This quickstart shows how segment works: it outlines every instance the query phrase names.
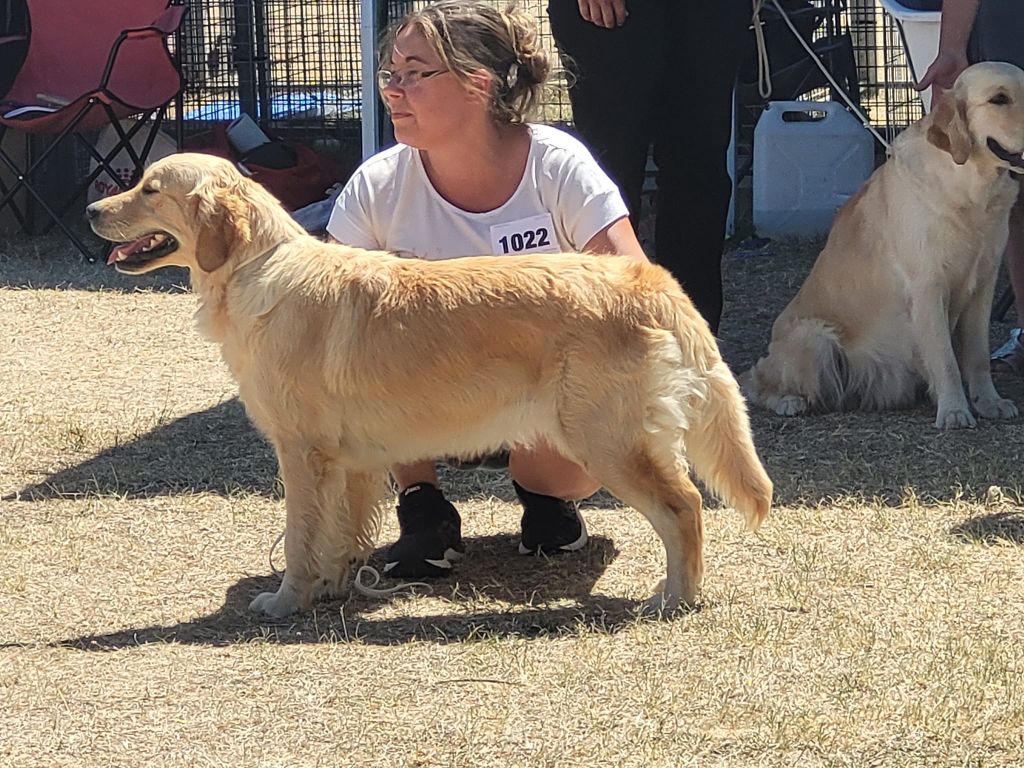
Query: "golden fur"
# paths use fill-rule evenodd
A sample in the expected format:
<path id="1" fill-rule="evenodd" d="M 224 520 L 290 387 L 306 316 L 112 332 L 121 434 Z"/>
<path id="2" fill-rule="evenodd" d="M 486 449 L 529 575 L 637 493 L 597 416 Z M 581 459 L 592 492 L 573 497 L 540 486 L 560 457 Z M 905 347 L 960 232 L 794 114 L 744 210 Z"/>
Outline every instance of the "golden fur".
<path id="1" fill-rule="evenodd" d="M 668 609 L 695 602 L 703 573 L 701 496 L 688 475 L 687 455 L 700 476 L 757 527 L 769 512 L 772 487 L 752 444 L 745 404 L 707 326 L 672 277 L 660 267 L 625 258 L 569 254 L 513 257 L 479 257 L 431 262 L 323 243 L 307 235 L 266 191 L 219 158 L 183 154 L 154 163 L 134 189 L 94 204 L 88 211 L 94 230 L 105 239 L 133 242 L 111 255 L 120 270 L 136 274 L 172 264 L 188 267 L 199 302 L 198 325 L 204 336 L 220 345 L 251 419 L 274 445 L 285 487 L 287 569 L 278 592 L 258 595 L 250 607 L 277 617 L 308 606 L 316 593 L 340 590 L 353 562 L 365 558 L 375 544 L 388 466 L 441 456 L 471 456 L 542 437 L 648 518 L 667 549 L 667 577 L 651 606 Z"/>
<path id="2" fill-rule="evenodd" d="M 753 401 L 788 416 L 810 410 L 896 408 L 913 402 L 925 384 L 937 406 L 937 428 L 973 427 L 976 421 L 964 392 L 964 379 L 976 414 L 986 419 L 1015 418 L 1017 407 L 997 394 L 989 372 L 987 328 L 998 268 L 1007 239 L 1009 213 L 1019 191 L 1018 179 L 986 144 L 990 137 L 1015 156 L 1024 151 L 1024 72 L 1009 64 L 984 63 L 967 68 L 930 114 L 901 134 L 894 142 L 890 158 L 837 214 L 827 243 L 799 292 L 776 320 L 767 355 L 754 366 L 744 384 Z"/>

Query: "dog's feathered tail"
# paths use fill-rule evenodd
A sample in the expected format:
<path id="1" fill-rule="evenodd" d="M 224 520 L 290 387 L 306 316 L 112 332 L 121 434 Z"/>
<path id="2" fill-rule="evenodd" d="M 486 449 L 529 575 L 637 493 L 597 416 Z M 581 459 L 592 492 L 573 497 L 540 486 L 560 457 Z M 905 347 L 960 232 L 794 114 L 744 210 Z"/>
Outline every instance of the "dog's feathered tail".
<path id="1" fill-rule="evenodd" d="M 725 363 L 719 358 L 707 373 L 707 399 L 704 407 L 696 412 L 685 434 L 684 441 L 687 455 L 699 478 L 717 495 L 744 515 L 748 529 L 756 530 L 768 515 L 772 501 L 773 485 L 758 457 L 753 443 L 746 405 L 735 379 Z"/>
<path id="2" fill-rule="evenodd" d="M 688 299 L 680 297 L 671 301 L 672 332 L 683 356 L 693 366 L 700 381 L 698 402 L 691 398 L 684 408 L 687 416 L 682 422 L 685 453 L 697 475 L 713 493 L 743 514 L 749 529 L 756 530 L 768 515 L 772 501 L 773 485 L 758 457 L 752 438 L 746 404 L 735 378 L 721 357 L 710 331 L 695 332 L 695 326 L 706 326 Z"/>

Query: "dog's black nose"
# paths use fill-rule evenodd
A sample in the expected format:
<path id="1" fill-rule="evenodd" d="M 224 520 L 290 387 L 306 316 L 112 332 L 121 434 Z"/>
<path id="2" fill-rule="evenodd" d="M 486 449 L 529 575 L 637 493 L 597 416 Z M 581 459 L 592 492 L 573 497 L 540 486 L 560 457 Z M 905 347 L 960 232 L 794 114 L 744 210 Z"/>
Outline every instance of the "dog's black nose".
<path id="1" fill-rule="evenodd" d="M 97 208 L 95 203 L 94 203 L 87 206 L 85 210 L 86 218 L 91 221 L 95 219 L 99 214 L 99 209 Z"/>

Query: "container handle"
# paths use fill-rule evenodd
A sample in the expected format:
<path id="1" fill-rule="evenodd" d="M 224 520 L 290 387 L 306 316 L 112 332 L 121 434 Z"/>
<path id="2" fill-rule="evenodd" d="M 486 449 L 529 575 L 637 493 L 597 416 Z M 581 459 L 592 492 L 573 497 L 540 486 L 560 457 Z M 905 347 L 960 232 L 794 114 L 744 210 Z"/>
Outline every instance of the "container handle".
<path id="1" fill-rule="evenodd" d="M 806 109 L 795 110 L 791 109 L 786 110 L 781 113 L 781 121 L 787 123 L 814 123 L 821 122 L 827 119 L 831 113 L 827 110 L 815 107 L 810 107 Z"/>

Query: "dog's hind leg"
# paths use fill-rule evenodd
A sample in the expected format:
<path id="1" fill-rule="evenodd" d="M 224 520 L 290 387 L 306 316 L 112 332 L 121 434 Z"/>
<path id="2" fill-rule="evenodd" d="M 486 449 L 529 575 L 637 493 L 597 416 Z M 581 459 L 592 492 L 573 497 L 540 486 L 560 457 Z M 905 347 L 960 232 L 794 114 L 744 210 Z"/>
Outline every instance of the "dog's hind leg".
<path id="1" fill-rule="evenodd" d="M 689 478 L 685 459 L 680 453 L 680 432 L 673 430 L 659 430 L 653 433 L 645 429 L 643 400 L 613 395 L 605 403 L 600 396 L 587 404 L 579 401 L 564 406 L 562 424 L 563 449 L 582 465 L 590 475 L 619 499 L 644 515 L 658 534 L 665 548 L 667 563 L 666 577 L 645 607 L 650 612 L 672 611 L 681 605 L 691 606 L 695 604 L 703 578 L 703 532 L 701 495 Z"/>
<path id="2" fill-rule="evenodd" d="M 644 515 L 660 537 L 666 552 L 666 576 L 656 589 L 655 594 L 643 605 L 646 613 L 672 612 L 680 607 L 694 607 L 704 578 L 702 496 L 686 473 L 685 464 L 669 466 L 653 458 L 648 450 L 637 447 L 605 466 L 591 467 L 595 474 L 615 496 Z"/>

